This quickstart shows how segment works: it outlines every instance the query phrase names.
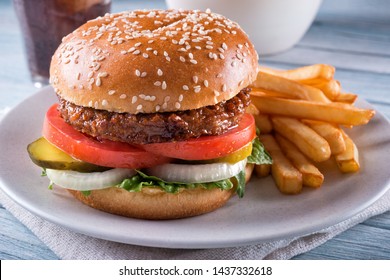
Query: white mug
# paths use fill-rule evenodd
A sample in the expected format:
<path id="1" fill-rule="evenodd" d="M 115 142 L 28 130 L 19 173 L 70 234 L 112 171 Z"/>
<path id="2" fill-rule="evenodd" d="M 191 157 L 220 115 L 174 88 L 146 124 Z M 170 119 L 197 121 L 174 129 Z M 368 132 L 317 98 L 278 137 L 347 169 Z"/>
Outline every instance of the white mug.
<path id="1" fill-rule="evenodd" d="M 213 12 L 221 14 L 232 20 L 237 22 L 249 36 L 260 56 L 273 54 L 287 50 L 299 42 L 311 25 L 316 15 L 322 0 L 166 0 L 168 8 L 179 9 L 194 9 L 205 10 L 208 8 Z"/>

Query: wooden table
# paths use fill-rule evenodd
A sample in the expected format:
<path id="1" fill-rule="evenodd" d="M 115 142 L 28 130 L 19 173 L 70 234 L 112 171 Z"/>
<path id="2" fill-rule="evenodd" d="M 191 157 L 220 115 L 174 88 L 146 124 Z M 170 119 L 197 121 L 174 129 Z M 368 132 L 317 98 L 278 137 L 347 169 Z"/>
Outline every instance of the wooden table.
<path id="1" fill-rule="evenodd" d="M 313 63 L 328 63 L 337 67 L 336 76 L 349 91 L 357 93 L 376 107 L 380 111 L 390 118 L 390 1 L 384 0 L 373 1 L 367 0 L 347 0 L 339 1 L 325 0 L 322 5 L 314 23 L 308 32 L 299 44 L 289 51 L 273 56 L 261 58 L 262 63 L 273 67 L 290 68 Z M 13 106 L 36 91 L 30 80 L 25 58 L 19 26 L 13 9 L 11 0 L 0 0 L 0 109 Z M 372 218 L 346 231 L 320 246 L 306 253 L 295 257 L 294 259 L 390 259 L 390 211 Z M 0 205 L 0 259 L 59 259 L 55 254 L 22 224 Z M 165 8 L 165 2 L 160 0 L 144 1 L 138 1 L 113 0 L 113 11 L 141 8 Z"/>

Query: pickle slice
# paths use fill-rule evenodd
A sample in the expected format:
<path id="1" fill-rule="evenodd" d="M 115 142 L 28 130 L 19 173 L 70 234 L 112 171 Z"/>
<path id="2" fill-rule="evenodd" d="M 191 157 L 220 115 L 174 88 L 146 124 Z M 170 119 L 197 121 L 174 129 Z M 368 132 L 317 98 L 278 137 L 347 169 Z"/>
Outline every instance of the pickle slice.
<path id="1" fill-rule="evenodd" d="M 250 155 L 251 155 L 252 149 L 252 142 L 249 142 L 249 143 L 240 149 L 224 157 L 218 158 L 210 161 L 213 162 L 225 162 L 233 164 L 238 162 L 246 158 Z"/>
<path id="2" fill-rule="evenodd" d="M 32 161 L 37 165 L 41 167 L 46 168 L 60 170 L 72 170 L 80 172 L 98 172 L 105 171 L 111 168 L 99 166 L 76 159 L 59 149 L 50 143 L 43 137 L 41 137 L 28 145 L 27 150 Z"/>

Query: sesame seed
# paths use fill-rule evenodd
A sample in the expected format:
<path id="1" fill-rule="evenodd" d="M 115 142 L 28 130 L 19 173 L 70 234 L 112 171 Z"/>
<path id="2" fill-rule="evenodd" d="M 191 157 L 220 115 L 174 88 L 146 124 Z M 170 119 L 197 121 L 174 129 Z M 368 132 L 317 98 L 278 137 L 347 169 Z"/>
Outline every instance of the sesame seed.
<path id="1" fill-rule="evenodd" d="M 167 56 L 166 59 L 168 61 L 170 61 L 171 60 L 169 56 Z"/>
<path id="2" fill-rule="evenodd" d="M 142 105 L 140 105 L 142 104 L 138 105 L 136 109 L 139 111 L 142 110 Z"/>
<path id="3" fill-rule="evenodd" d="M 155 109 L 157 113 L 159 111 L 161 107 L 158 105 L 156 105 Z"/>
<path id="4" fill-rule="evenodd" d="M 197 64 L 197 60 L 192 59 L 189 61 L 193 64 Z"/>
<path id="5" fill-rule="evenodd" d="M 108 73 L 106 72 L 102 72 L 98 74 L 98 77 L 107 77 L 108 75 Z"/>
<path id="6" fill-rule="evenodd" d="M 108 95 L 112 95 L 115 94 L 116 91 L 114 90 L 110 90 L 109 92 L 108 90 Z"/>
<path id="7" fill-rule="evenodd" d="M 132 52 L 135 51 L 135 47 L 131 47 L 128 51 L 128 52 Z"/>
<path id="8" fill-rule="evenodd" d="M 175 108 L 178 109 L 181 107 L 180 103 L 178 102 L 175 103 Z"/>
<path id="9" fill-rule="evenodd" d="M 199 86 L 195 86 L 194 88 L 194 92 L 197 93 L 199 93 L 201 91 L 201 87 Z"/>
<path id="10" fill-rule="evenodd" d="M 166 82 L 164 80 L 162 83 L 162 89 L 165 90 L 166 90 L 167 86 Z"/>
<path id="11" fill-rule="evenodd" d="M 136 76 L 140 77 L 141 76 L 141 72 L 137 69 L 135 71 Z"/>
<path id="12" fill-rule="evenodd" d="M 213 49 L 213 46 L 209 45 L 206 45 L 206 48 L 209 49 Z"/>
<path id="13" fill-rule="evenodd" d="M 194 57 L 192 53 L 189 53 L 188 55 L 190 59 L 193 59 Z"/>
<path id="14" fill-rule="evenodd" d="M 190 88 L 186 85 L 183 85 L 182 89 L 183 87 L 183 90 L 188 91 L 189 89 Z"/>
<path id="15" fill-rule="evenodd" d="M 214 94 L 215 96 L 219 96 L 220 95 L 219 91 L 215 90 L 214 89 Z"/>
<path id="16" fill-rule="evenodd" d="M 144 53 L 142 54 L 144 58 L 148 58 L 150 56 L 146 53 Z"/>
<path id="17" fill-rule="evenodd" d="M 165 50 L 164 53 L 163 53 L 166 58 L 168 55 L 168 54 Z"/>
<path id="18" fill-rule="evenodd" d="M 107 100 L 103 100 L 102 102 L 102 106 L 107 106 L 108 105 L 108 101 Z"/>
<path id="19" fill-rule="evenodd" d="M 221 52 L 219 55 L 220 59 L 225 59 L 225 57 Z"/>
<path id="20" fill-rule="evenodd" d="M 120 99 L 124 99 L 128 96 L 125 94 L 121 94 L 120 97 Z"/>
<path id="21" fill-rule="evenodd" d="M 157 75 L 160 76 L 164 75 L 163 74 L 163 71 L 160 69 L 157 70 Z"/>
<path id="22" fill-rule="evenodd" d="M 209 85 L 208 80 L 204 80 L 204 82 L 203 82 L 205 87 L 208 87 Z"/>
<path id="23" fill-rule="evenodd" d="M 235 67 L 237 64 L 236 60 L 235 62 L 234 60 L 231 64 L 231 66 Z"/>
<path id="24" fill-rule="evenodd" d="M 128 53 L 126 50 L 122 50 L 121 53 L 122 54 L 124 55 Z"/>
<path id="25" fill-rule="evenodd" d="M 223 84 L 222 89 L 223 92 L 226 92 L 227 88 L 226 84 Z"/>
<path id="26" fill-rule="evenodd" d="M 141 53 L 140 50 L 136 50 L 132 53 L 135 55 L 137 55 Z"/>
<path id="27" fill-rule="evenodd" d="M 158 51 L 156 49 L 155 51 L 154 49 L 153 54 L 157 56 L 158 55 Z"/>
<path id="28" fill-rule="evenodd" d="M 143 78 L 147 76 L 147 72 L 142 72 L 141 75 L 142 79 Z"/>
<path id="29" fill-rule="evenodd" d="M 159 81 L 157 81 L 153 84 L 156 86 L 161 86 L 161 82 Z"/>
<path id="30" fill-rule="evenodd" d="M 182 56 L 179 57 L 179 58 L 181 62 L 185 62 L 186 61 L 184 57 Z"/>
<path id="31" fill-rule="evenodd" d="M 101 81 L 100 77 L 97 77 L 96 81 L 95 85 L 96 83 L 96 86 L 99 86 L 97 87 L 101 86 Z"/>
<path id="32" fill-rule="evenodd" d="M 132 99 L 132 104 L 136 103 L 138 98 L 136 97 L 138 96 L 133 96 Z"/>
<path id="33" fill-rule="evenodd" d="M 183 99 L 183 95 L 181 94 L 180 93 L 178 101 L 179 99 L 180 103 Z"/>
<path id="34" fill-rule="evenodd" d="M 137 47 L 141 46 L 141 43 L 139 42 L 137 43 L 133 46 Z"/>
<path id="35" fill-rule="evenodd" d="M 225 50 L 229 49 L 228 48 L 225 42 L 223 43 L 222 44 L 222 48 Z"/>
<path id="36" fill-rule="evenodd" d="M 222 76 L 222 74 L 220 73 L 216 75 L 217 78 L 221 78 Z"/>
<path id="37" fill-rule="evenodd" d="M 198 83 L 198 77 L 197 76 L 193 76 L 192 79 L 194 83 Z"/>
<path id="38" fill-rule="evenodd" d="M 149 40 L 148 42 L 149 44 L 154 42 L 154 40 Z"/>
<path id="39" fill-rule="evenodd" d="M 222 54 L 225 50 L 223 48 L 219 47 L 218 49 Z"/>
<path id="40" fill-rule="evenodd" d="M 90 78 L 92 77 L 94 73 L 92 71 L 88 73 L 87 77 Z"/>

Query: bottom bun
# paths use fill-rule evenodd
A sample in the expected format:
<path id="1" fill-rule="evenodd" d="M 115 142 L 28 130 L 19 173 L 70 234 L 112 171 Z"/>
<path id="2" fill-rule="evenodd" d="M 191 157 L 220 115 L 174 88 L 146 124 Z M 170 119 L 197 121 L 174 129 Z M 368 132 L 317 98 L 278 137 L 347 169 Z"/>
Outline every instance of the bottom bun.
<path id="1" fill-rule="evenodd" d="M 80 191 L 68 190 L 74 197 L 90 207 L 106 212 L 114 214 L 133 218 L 157 220 L 182 218 L 200 215 L 209 212 L 213 211 L 221 207 L 232 197 L 235 192 L 235 187 L 227 191 L 222 190 L 218 188 L 207 190 L 200 187 L 193 189 L 185 189 L 175 194 L 163 192 L 160 188 L 146 187 L 139 192 L 131 192 L 114 187 L 104 189 L 98 190 L 94 190 L 87 196 Z M 246 182 L 249 181 L 253 169 L 253 165 L 248 164 L 246 168 Z"/>

